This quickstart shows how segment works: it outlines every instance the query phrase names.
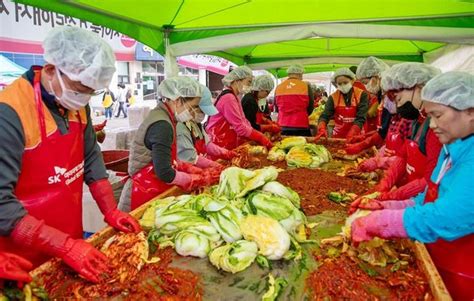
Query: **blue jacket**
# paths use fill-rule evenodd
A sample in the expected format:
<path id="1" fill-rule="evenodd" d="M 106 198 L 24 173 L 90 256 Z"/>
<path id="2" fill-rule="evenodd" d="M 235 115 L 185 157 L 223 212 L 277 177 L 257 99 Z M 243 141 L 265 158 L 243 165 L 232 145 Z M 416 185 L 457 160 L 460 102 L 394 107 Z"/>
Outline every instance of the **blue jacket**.
<path id="1" fill-rule="evenodd" d="M 447 156 L 451 156 L 452 166 L 445 174 L 441 180 L 438 191 L 438 199 L 432 203 L 423 204 L 426 192 L 419 194 L 415 199 L 416 206 L 406 209 L 403 217 L 405 229 L 409 237 L 424 243 L 430 243 L 435 241 L 440 238 L 450 241 L 474 233 L 474 134 L 462 140 L 459 139 L 452 143 L 444 146 L 440 153 L 437 165 L 433 171 L 431 179 L 434 183 L 437 178 L 444 160 Z"/>

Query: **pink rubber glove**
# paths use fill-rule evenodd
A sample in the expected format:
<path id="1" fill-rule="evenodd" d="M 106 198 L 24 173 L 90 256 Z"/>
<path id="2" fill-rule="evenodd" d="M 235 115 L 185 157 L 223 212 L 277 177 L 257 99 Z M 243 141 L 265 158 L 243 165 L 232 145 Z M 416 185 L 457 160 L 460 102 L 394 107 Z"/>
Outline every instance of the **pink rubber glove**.
<path id="1" fill-rule="evenodd" d="M 33 264 L 29 261 L 15 254 L 10 253 L 6 252 L 0 252 L 0 280 L 4 279 L 11 280 L 19 282 L 27 283 L 32 281 L 32 277 L 27 272 L 33 268 Z"/>
<path id="2" fill-rule="evenodd" d="M 203 175 L 201 174 L 190 174 L 178 171 L 176 171 L 176 174 L 174 179 L 170 184 L 179 186 L 182 189 L 188 192 L 192 191 L 202 186 L 203 186 Z"/>
<path id="3" fill-rule="evenodd" d="M 351 235 L 354 242 L 359 242 L 371 240 L 375 237 L 388 238 L 402 238 L 407 237 L 403 222 L 403 217 L 405 210 L 386 210 L 375 211 L 364 217 L 358 218 L 352 223 L 351 230 Z"/>
<path id="4" fill-rule="evenodd" d="M 382 193 L 379 198 L 381 200 L 399 200 L 411 198 L 424 191 L 427 185 L 426 179 L 424 177 L 419 179 L 414 180 L 394 190 L 387 192 Z"/>
<path id="5" fill-rule="evenodd" d="M 273 146 L 271 141 L 262 133 L 258 131 L 254 130 L 252 130 L 251 134 L 248 138 L 254 141 L 255 141 L 261 145 L 265 146 L 268 150 L 269 149 Z"/>
<path id="6" fill-rule="evenodd" d="M 237 156 L 237 153 L 221 147 L 211 142 L 206 145 L 206 153 L 214 158 L 226 160 L 230 160 L 236 156 Z"/>
<path id="7" fill-rule="evenodd" d="M 202 174 L 203 172 L 204 171 L 200 168 L 196 166 L 191 163 L 184 161 L 177 161 L 177 163 L 175 165 L 176 170 L 182 172 L 190 174 Z"/>
<path id="8" fill-rule="evenodd" d="M 403 158 L 396 156 L 388 158 L 392 158 L 387 162 L 391 162 L 390 167 L 386 170 L 382 179 L 373 189 L 380 192 L 386 192 L 390 191 L 395 184 L 405 175 L 406 171 L 406 162 Z"/>
<path id="9" fill-rule="evenodd" d="M 351 204 L 351 208 L 349 212 L 350 215 L 358 209 L 369 210 L 395 209 L 403 209 L 407 207 L 411 207 L 415 204 L 413 200 L 412 199 L 404 200 L 389 200 L 383 201 L 375 199 L 372 200 L 370 200 L 364 204 L 360 203 L 361 202 L 357 203 L 356 204 L 357 200 L 355 201 Z"/>
<path id="10" fill-rule="evenodd" d="M 102 253 L 90 244 L 81 239 L 73 239 L 67 234 L 59 230 L 44 224 L 44 222 L 37 219 L 30 215 L 26 215 L 19 221 L 11 234 L 12 239 L 16 244 L 27 247 L 52 256 L 61 258 L 68 265 L 86 279 L 96 283 L 100 281 L 100 276 L 109 273 L 110 269 L 107 265 L 107 257 Z"/>
<path id="11" fill-rule="evenodd" d="M 222 165 L 218 163 L 203 156 L 199 155 L 197 158 L 196 164 L 194 164 L 198 167 L 203 169 L 208 168 L 221 168 L 222 166 Z"/>
<path id="12" fill-rule="evenodd" d="M 127 213 L 120 211 L 117 207 L 117 202 L 114 197 L 113 189 L 110 183 L 107 179 L 102 179 L 91 183 L 89 186 L 90 191 L 99 208 L 104 215 L 104 219 L 109 225 L 118 230 L 127 233 L 137 233 L 141 231 L 141 228 L 136 219 Z"/>

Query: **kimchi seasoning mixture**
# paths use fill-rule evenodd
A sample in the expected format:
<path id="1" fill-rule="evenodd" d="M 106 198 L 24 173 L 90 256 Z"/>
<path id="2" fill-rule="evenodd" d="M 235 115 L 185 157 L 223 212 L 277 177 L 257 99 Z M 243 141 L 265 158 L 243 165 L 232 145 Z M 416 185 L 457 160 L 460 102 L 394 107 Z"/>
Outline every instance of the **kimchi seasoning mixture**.
<path id="1" fill-rule="evenodd" d="M 118 281 L 111 283 L 105 278 L 100 284 L 94 284 L 83 279 L 67 266 L 62 263 L 58 268 L 45 273 L 40 276 L 39 282 L 43 283 L 46 291 L 48 292 L 50 299 L 79 299 L 106 298 L 114 300 L 144 300 L 149 297 L 152 300 L 201 300 L 202 292 L 199 276 L 188 270 L 182 270 L 170 267 L 169 266 L 175 253 L 171 248 L 157 250 L 151 257 L 157 257 L 161 259 L 155 263 L 145 264 L 140 271 L 122 282 Z"/>
<path id="2" fill-rule="evenodd" d="M 367 182 L 361 180 L 357 180 L 339 176 L 333 173 L 315 169 L 298 168 L 280 172 L 277 181 L 288 186 L 294 190 L 300 195 L 301 201 L 301 207 L 306 215 L 315 215 L 327 210 L 343 210 L 347 209 L 340 204 L 330 201 L 327 197 L 329 192 L 344 190 L 358 195 L 368 191 L 368 186 Z"/>

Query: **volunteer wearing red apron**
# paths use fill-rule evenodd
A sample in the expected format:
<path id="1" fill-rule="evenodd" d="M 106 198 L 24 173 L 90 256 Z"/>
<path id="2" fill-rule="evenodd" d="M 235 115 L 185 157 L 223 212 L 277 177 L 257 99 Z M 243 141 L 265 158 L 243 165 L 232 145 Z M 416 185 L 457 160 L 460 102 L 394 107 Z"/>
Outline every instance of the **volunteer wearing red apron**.
<path id="1" fill-rule="evenodd" d="M 442 278 L 454 300 L 474 300 L 474 189 L 472 182 L 474 171 L 474 75 L 463 72 L 449 72 L 438 76 L 427 83 L 422 92 L 425 110 L 431 118 L 430 126 L 444 146 L 441 152 L 426 191 L 412 199 L 401 201 L 389 201 L 381 202 L 384 210 L 376 211 L 365 217 L 357 219 L 352 226 L 352 238 L 356 241 L 368 240 L 375 236 L 386 238 L 397 237 L 407 237 L 425 243 Z"/>
<path id="2" fill-rule="evenodd" d="M 250 87 L 252 80 L 252 73 L 251 69 L 245 66 L 241 66 L 234 69 L 223 78 L 224 89 L 215 101 L 215 105 L 218 111 L 216 115 L 210 117 L 207 124 L 206 129 L 210 139 L 213 143 L 221 147 L 232 150 L 233 149 L 249 140 L 254 141 L 268 148 L 272 146 L 271 142 L 263 133 L 252 128 L 251 124 L 245 117 L 239 97 L 241 95 L 250 92 Z"/>
<path id="3" fill-rule="evenodd" d="M 228 154 L 233 152 L 219 147 L 215 145 L 208 149 L 207 145 L 213 142 L 209 142 L 202 127 L 202 122 L 204 121 L 205 115 L 212 116 L 217 114 L 217 110 L 212 103 L 211 93 L 207 87 L 200 85 L 203 90 L 199 104 L 199 108 L 194 110 L 194 118 L 186 122 L 178 122 L 176 129 L 177 131 L 177 141 L 178 159 L 181 161 L 187 162 L 199 168 L 203 169 L 212 173 L 216 182 L 218 182 L 218 178 L 224 167 L 222 164 L 213 161 L 213 158 L 232 158 L 234 154 Z"/>
<path id="4" fill-rule="evenodd" d="M 332 78 L 333 85 L 337 87 L 337 91 L 330 96 L 326 104 L 324 112 L 322 113 L 318 122 L 318 132 L 315 138 L 317 140 L 322 137 L 328 137 L 327 126 L 328 121 L 334 118 L 335 124 L 332 135 L 333 138 L 343 138 L 350 139 L 360 133 L 366 120 L 368 108 L 368 93 L 352 85 L 356 75 L 348 68 L 341 68 L 336 70 Z"/>
<path id="5" fill-rule="evenodd" d="M 160 84 L 158 91 L 165 101 L 159 103 L 157 107 L 152 110 L 141 124 L 135 135 L 130 151 L 128 172 L 130 176 L 125 185 L 120 198 L 119 208 L 124 211 L 133 210 L 148 201 L 175 185 L 187 191 L 193 190 L 206 184 L 204 175 L 201 174 L 201 169 L 195 167 L 188 163 L 177 160 L 177 147 L 176 128 L 177 122 L 186 122 L 194 118 L 194 113 L 199 107 L 199 103 L 202 93 L 202 88 L 198 82 L 185 76 L 166 79 Z"/>
<path id="6" fill-rule="evenodd" d="M 296 64 L 289 67 L 287 71 L 288 75 L 287 79 L 278 85 L 275 91 L 275 99 L 278 112 L 278 124 L 282 129 L 282 135 L 297 136 L 310 136 L 311 134 L 309 126 L 309 116 L 312 112 L 314 107 L 314 95 L 309 83 L 303 81 L 304 66 Z"/>
<path id="7" fill-rule="evenodd" d="M 100 274 L 108 271 L 106 257 L 91 245 L 82 240 L 82 189 L 85 180 L 108 224 L 119 230 L 127 232 L 137 232 L 141 229 L 133 217 L 118 210 L 91 122 L 89 100 L 96 90 L 107 87 L 115 71 L 113 50 L 96 35 L 88 31 L 72 27 L 57 27 L 50 32 L 43 43 L 45 61 L 49 62 L 43 67 L 35 66 L 0 93 L 0 132 L 2 142 L 0 146 L 0 236 L 0 250 L 21 255 L 36 266 L 53 256 L 59 257 L 88 280 L 98 282 Z"/>
<path id="8" fill-rule="evenodd" d="M 267 132 L 275 134 L 280 132 L 281 130 L 277 123 L 273 122 L 272 120 L 265 116 L 265 108 L 268 108 L 266 98 L 273 89 L 274 85 L 273 78 L 269 75 L 262 75 L 256 77 L 252 82 L 252 91 L 244 95 L 242 99 L 242 106 L 245 116 L 255 130 L 263 132 Z"/>

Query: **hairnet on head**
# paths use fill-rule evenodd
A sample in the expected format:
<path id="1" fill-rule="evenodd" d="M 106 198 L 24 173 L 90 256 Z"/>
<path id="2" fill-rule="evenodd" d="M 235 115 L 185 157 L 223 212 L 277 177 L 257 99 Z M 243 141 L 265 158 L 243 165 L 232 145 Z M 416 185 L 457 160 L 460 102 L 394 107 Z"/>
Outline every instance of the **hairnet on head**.
<path id="1" fill-rule="evenodd" d="M 337 77 L 341 76 L 345 76 L 352 79 L 355 79 L 355 74 L 348 68 L 338 68 L 334 73 L 331 79 L 332 84 L 336 86 L 336 81 Z"/>
<path id="2" fill-rule="evenodd" d="M 371 56 L 362 60 L 358 66 L 356 71 L 356 75 L 357 79 L 368 78 L 375 76 L 379 76 L 380 77 L 382 72 L 389 69 L 390 68 L 386 63 L 379 59 L 375 57 Z"/>
<path id="3" fill-rule="evenodd" d="M 236 81 L 237 80 L 241 80 L 250 77 L 252 77 L 252 71 L 249 67 L 245 66 L 241 66 L 236 68 L 235 68 L 226 75 L 224 77 L 222 80 L 223 85 L 226 86 L 230 86 L 232 82 Z"/>
<path id="4" fill-rule="evenodd" d="M 64 26 L 53 28 L 47 35 L 43 43 L 45 61 L 56 66 L 61 71 L 67 75 L 73 81 L 78 81 L 82 84 L 88 87 L 96 90 L 108 87 L 115 71 L 115 57 L 111 47 L 97 35 L 87 30 L 75 27 Z"/>
<path id="5" fill-rule="evenodd" d="M 304 66 L 300 64 L 295 64 L 290 66 L 289 66 L 287 70 L 287 74 L 303 74 L 305 70 L 304 71 Z"/>
<path id="6" fill-rule="evenodd" d="M 382 81 L 381 83 L 383 90 L 388 91 L 393 90 L 410 89 L 417 85 L 423 85 L 427 83 L 432 78 L 441 73 L 439 69 L 429 65 L 422 63 L 408 62 L 410 63 L 402 63 L 394 65 L 389 69 L 382 73 Z"/>
<path id="7" fill-rule="evenodd" d="M 205 85 L 200 84 L 202 91 L 202 95 L 199 104 L 200 109 L 204 112 L 203 113 L 209 116 L 212 116 L 218 113 L 218 111 L 212 102 L 212 96 L 211 92 L 208 87 L 204 86 Z"/>
<path id="8" fill-rule="evenodd" d="M 252 82 L 252 90 L 255 91 L 263 91 L 261 90 L 268 91 L 272 91 L 274 87 L 274 82 L 272 76 L 268 75 L 259 75 L 261 76 L 257 76 Z"/>
<path id="9" fill-rule="evenodd" d="M 180 97 L 201 97 L 202 93 L 202 89 L 200 84 L 195 80 L 191 78 L 183 76 L 178 77 L 174 77 L 166 79 L 159 84 L 158 90 L 158 94 L 163 97 L 168 99 L 175 100 Z"/>
<path id="10" fill-rule="evenodd" d="M 474 75 L 466 72 L 453 71 L 438 75 L 426 83 L 422 90 L 421 96 L 424 101 L 427 101 L 441 104 L 452 107 L 459 110 L 464 110 L 470 108 L 474 108 Z"/>

